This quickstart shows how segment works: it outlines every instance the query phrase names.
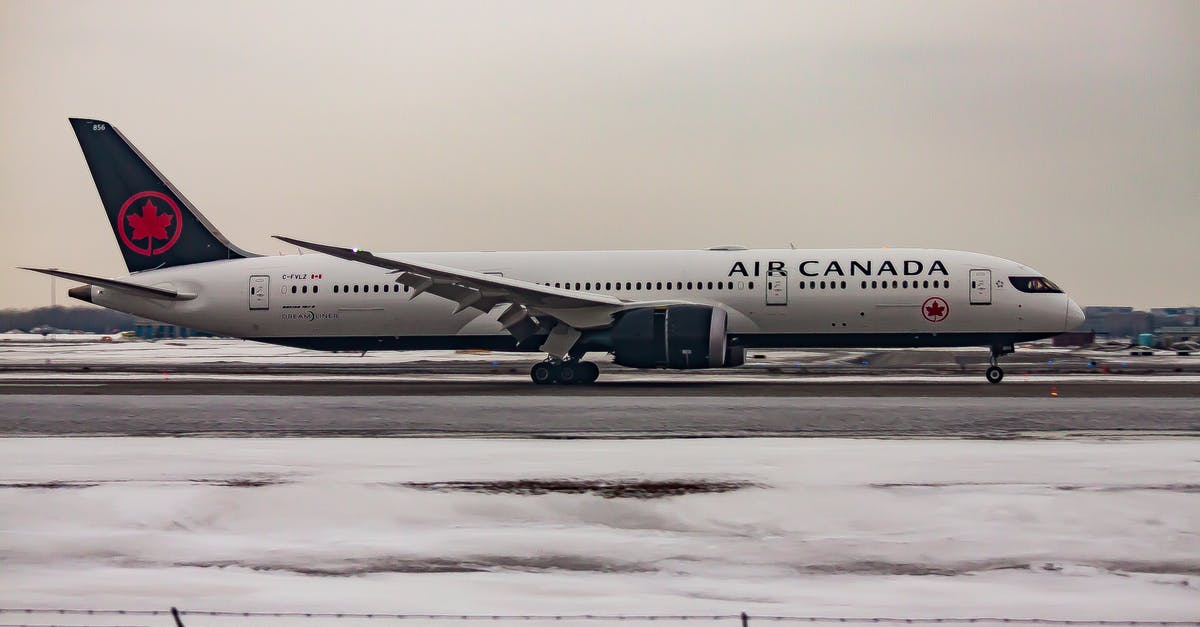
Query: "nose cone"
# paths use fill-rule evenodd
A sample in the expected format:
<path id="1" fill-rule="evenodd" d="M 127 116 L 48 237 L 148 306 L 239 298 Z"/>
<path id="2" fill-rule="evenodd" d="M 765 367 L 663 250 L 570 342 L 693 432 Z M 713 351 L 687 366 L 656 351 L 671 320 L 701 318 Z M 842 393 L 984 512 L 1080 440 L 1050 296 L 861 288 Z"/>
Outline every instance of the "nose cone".
<path id="1" fill-rule="evenodd" d="M 1083 311 L 1073 300 L 1068 298 L 1067 300 L 1065 322 L 1065 331 L 1072 331 L 1081 325 L 1085 319 L 1085 315 Z"/>

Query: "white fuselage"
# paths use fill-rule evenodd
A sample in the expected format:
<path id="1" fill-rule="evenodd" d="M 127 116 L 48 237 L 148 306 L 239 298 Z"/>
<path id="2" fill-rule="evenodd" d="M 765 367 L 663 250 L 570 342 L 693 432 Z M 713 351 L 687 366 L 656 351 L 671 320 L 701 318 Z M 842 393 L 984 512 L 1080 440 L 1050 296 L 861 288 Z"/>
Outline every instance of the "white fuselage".
<path id="1" fill-rule="evenodd" d="M 404 259 L 483 272 L 540 284 L 640 301 L 676 299 L 719 306 L 728 312 L 728 334 L 733 342 L 756 347 L 981 345 L 1050 336 L 1067 330 L 1079 321 L 1078 307 L 1063 293 L 1023 293 L 1010 285 L 1009 276 L 1041 276 L 1033 269 L 1006 259 L 968 252 L 920 249 L 876 249 L 772 250 L 758 250 L 404 253 Z M 218 261 L 132 274 L 126 281 L 196 295 L 191 300 L 158 300 L 93 286 L 92 302 L 109 308 L 227 336 L 322 348 L 506 348 L 513 340 L 496 320 L 503 306 L 486 313 L 473 309 L 455 313 L 456 303 L 430 293 L 412 297 L 386 270 L 317 253 Z"/>

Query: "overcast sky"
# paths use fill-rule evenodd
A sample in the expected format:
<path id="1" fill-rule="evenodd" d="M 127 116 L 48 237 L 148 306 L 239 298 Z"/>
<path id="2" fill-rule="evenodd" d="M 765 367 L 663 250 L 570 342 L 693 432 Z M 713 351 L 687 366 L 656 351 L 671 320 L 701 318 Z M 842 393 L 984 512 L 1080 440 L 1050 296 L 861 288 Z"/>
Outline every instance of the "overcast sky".
<path id="1" fill-rule="evenodd" d="M 410 250 L 696 248 L 733 243 L 756 247 L 940 247 L 986 252 L 1028 263 L 1058 282 L 1082 304 L 1198 305 L 1200 296 L 1200 2 L 995 1 L 913 2 L 619 2 L 69 2 L 0 2 L 0 308 L 49 304 L 49 278 L 13 269 L 17 265 L 50 266 L 117 277 L 126 269 L 66 117 L 96 117 L 117 125 L 233 242 L 256 252 L 279 253 L 274 233 L 393 252 Z"/>

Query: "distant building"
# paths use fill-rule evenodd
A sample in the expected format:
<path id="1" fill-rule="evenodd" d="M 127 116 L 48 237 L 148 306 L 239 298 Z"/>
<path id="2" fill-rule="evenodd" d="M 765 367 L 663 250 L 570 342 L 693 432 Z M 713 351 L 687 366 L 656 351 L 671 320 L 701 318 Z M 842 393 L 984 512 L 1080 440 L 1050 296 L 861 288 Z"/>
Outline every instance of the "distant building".
<path id="1" fill-rule="evenodd" d="M 1115 306 L 1089 306 L 1084 309 L 1085 315 L 1085 322 L 1075 331 L 1082 332 L 1093 332 L 1099 336 L 1132 338 L 1138 335 L 1152 330 L 1151 313 L 1135 311 L 1133 307 Z"/>
<path id="2" fill-rule="evenodd" d="M 1143 334 L 1166 335 L 1177 338 L 1171 341 L 1182 341 L 1177 336 L 1190 334 L 1194 339 L 1200 330 L 1200 307 L 1165 307 L 1153 308 L 1149 311 L 1138 311 L 1131 307 L 1117 306 L 1089 306 L 1084 309 L 1085 321 L 1076 331 L 1081 333 L 1092 332 L 1099 336 L 1114 338 L 1135 338 Z"/>
<path id="3" fill-rule="evenodd" d="M 189 328 L 147 319 L 140 318 L 135 321 L 134 330 L 136 337 L 143 339 L 172 339 L 194 337 L 207 337 L 212 335 L 207 333 L 193 330 Z"/>
<path id="4" fill-rule="evenodd" d="M 1168 347 L 1180 342 L 1200 342 L 1200 326 L 1190 325 L 1192 326 L 1166 326 L 1157 328 L 1154 334 L 1156 343 L 1161 346 Z"/>
<path id="5" fill-rule="evenodd" d="M 1196 327 L 1200 321 L 1200 307 L 1164 307 L 1160 308 L 1152 308 L 1150 311 L 1156 331 L 1161 327 Z"/>

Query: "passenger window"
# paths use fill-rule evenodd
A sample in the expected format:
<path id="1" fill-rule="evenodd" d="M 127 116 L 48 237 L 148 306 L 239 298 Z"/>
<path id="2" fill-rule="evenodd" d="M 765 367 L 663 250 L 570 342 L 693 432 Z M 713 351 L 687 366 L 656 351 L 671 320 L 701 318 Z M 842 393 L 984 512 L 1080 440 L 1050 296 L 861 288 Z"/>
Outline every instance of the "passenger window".
<path id="1" fill-rule="evenodd" d="M 943 283 L 943 287 L 944 289 L 948 289 L 950 288 L 950 284 L 949 280 L 945 280 Z"/>
<path id="2" fill-rule="evenodd" d="M 880 284 L 882 289 L 886 289 L 888 288 L 888 284 L 887 281 L 881 281 Z"/>
<path id="3" fill-rule="evenodd" d="M 376 294 L 377 293 L 380 291 L 380 287 L 377 283 L 376 285 L 374 285 L 373 290 Z"/>
<path id="4" fill-rule="evenodd" d="M 862 289 L 866 289 L 867 287 L 867 283 L 865 280 L 861 282 L 861 287 Z"/>
<path id="5" fill-rule="evenodd" d="M 691 281 L 687 282 L 687 289 L 689 290 L 693 289 L 693 282 L 689 282 Z"/>
<path id="6" fill-rule="evenodd" d="M 334 291 L 334 293 L 339 293 L 339 286 L 335 284 L 333 289 Z"/>
<path id="7" fill-rule="evenodd" d="M 713 289 L 713 282 L 709 281 L 708 284 L 708 289 L 711 290 Z"/>
<path id="8" fill-rule="evenodd" d="M 826 287 L 826 283 L 825 281 L 821 281 L 820 283 L 820 287 L 821 289 L 825 289 Z"/>
<path id="9" fill-rule="evenodd" d="M 877 286 L 877 281 L 871 281 L 871 288 L 873 289 L 877 289 L 878 285 Z"/>
<path id="10" fill-rule="evenodd" d="M 314 294 L 318 293 L 319 287 L 320 286 L 313 286 L 313 290 L 312 290 Z"/>
<path id="11" fill-rule="evenodd" d="M 847 285 L 846 281 L 841 281 L 841 286 L 840 284 L 841 289 L 846 289 Z"/>
<path id="12" fill-rule="evenodd" d="M 752 290 L 754 289 L 754 283 L 755 282 L 751 281 L 748 284 L 748 288 Z"/>
<path id="13" fill-rule="evenodd" d="M 296 292 L 297 294 L 297 286 L 293 285 L 292 287 L 291 285 L 291 293 L 295 294 Z"/>
<path id="14" fill-rule="evenodd" d="M 908 281 L 906 280 L 905 279 L 902 283 L 902 287 L 904 288 L 908 288 Z"/>
<path id="15" fill-rule="evenodd" d="M 934 280 L 933 283 L 933 287 L 935 288 L 939 288 L 939 280 Z"/>
<path id="16" fill-rule="evenodd" d="M 662 282 L 657 282 L 656 284 L 656 288 L 657 290 L 661 290 L 663 289 L 663 285 Z"/>
<path id="17" fill-rule="evenodd" d="M 673 288 L 673 282 L 667 282 L 666 289 L 668 290 L 672 290 Z"/>
<path id="18" fill-rule="evenodd" d="M 798 284 L 799 289 L 805 289 L 806 285 L 806 282 L 802 281 Z"/>
<path id="19" fill-rule="evenodd" d="M 358 293 L 359 291 L 359 284 L 358 286 L 357 284 L 353 286 L 353 291 L 354 293 Z"/>
<path id="20" fill-rule="evenodd" d="M 581 284 L 577 282 L 574 285 L 574 289 L 576 290 L 580 290 L 581 288 Z"/>

